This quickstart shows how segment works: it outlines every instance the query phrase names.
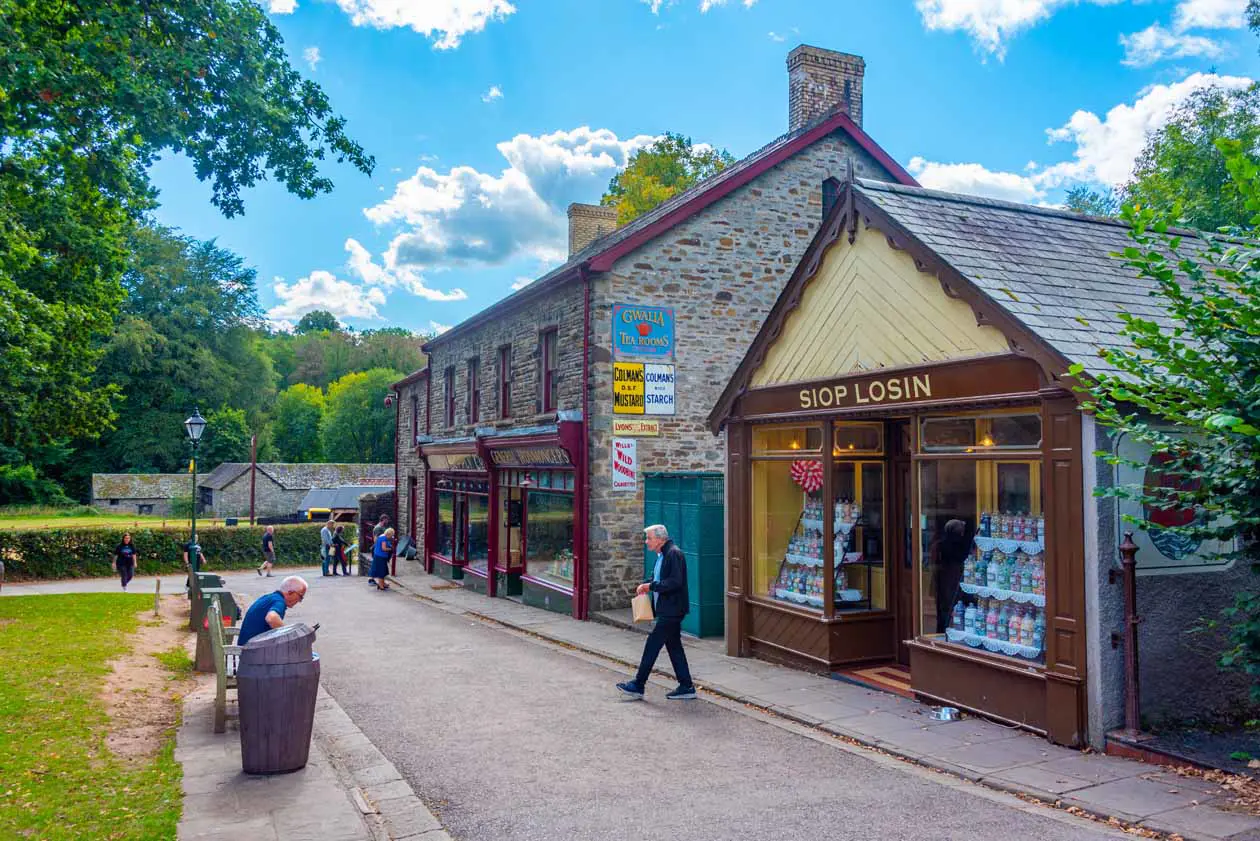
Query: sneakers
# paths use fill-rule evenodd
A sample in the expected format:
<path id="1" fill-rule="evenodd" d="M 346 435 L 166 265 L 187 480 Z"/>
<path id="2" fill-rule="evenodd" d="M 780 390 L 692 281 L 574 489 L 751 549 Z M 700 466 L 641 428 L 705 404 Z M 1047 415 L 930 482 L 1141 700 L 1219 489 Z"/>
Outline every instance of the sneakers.
<path id="1" fill-rule="evenodd" d="M 260 567 L 256 569 L 257 574 L 261 577 L 263 574 L 262 568 Z"/>
<path id="2" fill-rule="evenodd" d="M 694 686 L 685 688 L 680 686 L 666 695 L 666 700 L 694 700 L 698 697 Z"/>
<path id="3" fill-rule="evenodd" d="M 628 681 L 616 684 L 616 688 L 625 695 L 635 700 L 642 700 L 644 697 L 644 691 L 638 684 L 633 681 Z"/>

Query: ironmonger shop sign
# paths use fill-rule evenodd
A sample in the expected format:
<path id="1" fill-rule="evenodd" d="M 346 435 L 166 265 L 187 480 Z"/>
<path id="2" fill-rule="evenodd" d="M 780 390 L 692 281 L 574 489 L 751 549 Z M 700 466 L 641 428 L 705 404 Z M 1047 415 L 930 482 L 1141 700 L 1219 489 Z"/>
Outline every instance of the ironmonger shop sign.
<path id="1" fill-rule="evenodd" d="M 942 401 L 1036 394 L 1040 385 L 1035 363 L 1028 360 L 1007 358 L 979 360 L 913 369 L 861 375 L 749 391 L 740 400 L 738 413 L 743 416 L 876 408 L 906 404 L 937 403 Z"/>
<path id="2" fill-rule="evenodd" d="M 506 449 L 497 449 L 490 452 L 491 459 L 497 467 L 568 466 L 572 464 L 566 451 L 559 447 L 545 447 Z"/>

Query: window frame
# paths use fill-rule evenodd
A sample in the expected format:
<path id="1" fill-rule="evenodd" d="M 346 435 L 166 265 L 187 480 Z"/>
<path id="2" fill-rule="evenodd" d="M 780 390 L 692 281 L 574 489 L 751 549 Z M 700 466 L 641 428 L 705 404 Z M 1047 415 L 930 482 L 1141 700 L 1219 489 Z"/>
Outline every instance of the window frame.
<path id="1" fill-rule="evenodd" d="M 539 341 L 540 413 L 552 412 L 557 410 L 557 402 L 559 358 L 558 327 L 549 327 L 540 331 Z M 552 343 L 555 359 L 548 359 L 548 341 Z"/>
<path id="2" fill-rule="evenodd" d="M 498 410 L 498 416 L 501 420 L 511 418 L 511 403 L 512 381 L 511 369 L 512 355 L 512 344 L 504 344 L 497 349 L 498 368 L 497 375 L 498 381 L 497 388 L 499 405 Z"/>
<path id="3" fill-rule="evenodd" d="M 467 423 L 476 424 L 479 420 L 480 413 L 479 390 L 479 373 L 480 361 L 479 357 L 472 357 L 467 362 L 467 371 L 468 395 L 466 403 L 467 407 Z"/>
<path id="4" fill-rule="evenodd" d="M 443 418 L 445 427 L 449 428 L 455 426 L 455 366 L 447 366 L 444 372 L 444 395 Z"/>
<path id="5" fill-rule="evenodd" d="M 413 390 L 410 398 L 411 420 L 412 446 L 416 445 L 420 434 L 419 399 L 418 394 Z"/>

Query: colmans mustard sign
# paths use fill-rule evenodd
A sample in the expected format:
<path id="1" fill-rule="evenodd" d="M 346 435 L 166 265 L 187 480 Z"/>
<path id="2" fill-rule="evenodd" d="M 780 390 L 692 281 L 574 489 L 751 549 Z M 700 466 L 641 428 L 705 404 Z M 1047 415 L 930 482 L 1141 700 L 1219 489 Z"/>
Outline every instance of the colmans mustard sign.
<path id="1" fill-rule="evenodd" d="M 613 309 L 612 324 L 613 346 L 615 355 L 619 357 L 632 357 L 672 358 L 674 354 L 674 308 L 620 304 L 614 304 Z"/>

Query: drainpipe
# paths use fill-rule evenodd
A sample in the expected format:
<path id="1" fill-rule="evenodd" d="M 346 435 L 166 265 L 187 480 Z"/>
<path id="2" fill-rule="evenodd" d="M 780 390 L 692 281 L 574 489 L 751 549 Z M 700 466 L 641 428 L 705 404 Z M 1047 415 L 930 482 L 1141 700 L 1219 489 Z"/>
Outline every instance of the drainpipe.
<path id="1" fill-rule="evenodd" d="M 1124 626 L 1123 635 L 1125 678 L 1125 715 L 1124 732 L 1127 737 L 1134 738 L 1140 736 L 1140 702 L 1138 626 L 1142 620 L 1138 615 L 1136 585 L 1136 554 L 1139 547 L 1133 542 L 1133 532 L 1126 532 L 1119 548 L 1121 556 L 1121 567 L 1111 569 L 1110 580 L 1114 584 L 1119 576 L 1123 587 L 1124 605 Z M 1113 634 L 1113 647 L 1122 643 L 1117 634 Z"/>
<path id="2" fill-rule="evenodd" d="M 392 522 L 397 532 L 401 531 L 401 522 L 398 516 L 398 479 L 399 473 L 398 469 L 399 421 L 401 402 L 401 392 L 397 393 L 391 392 L 387 400 L 387 406 L 389 397 L 393 397 L 395 412 L 395 441 L 394 464 L 394 492 L 392 514 Z M 397 552 L 396 547 L 391 556 L 391 576 L 396 577 Z M 395 540 L 395 548 L 397 544 L 397 540 Z"/>
<path id="3" fill-rule="evenodd" d="M 580 568 L 581 580 L 575 588 L 577 619 L 584 620 L 588 618 L 590 594 L 589 540 L 590 482 L 589 459 L 590 437 L 589 409 L 590 371 L 591 279 L 587 265 L 583 264 L 580 269 L 584 292 L 582 376 L 582 425 L 581 429 L 582 449 L 580 471 L 581 490 L 580 497 L 580 532 L 577 536 L 581 542 L 583 556 Z"/>

